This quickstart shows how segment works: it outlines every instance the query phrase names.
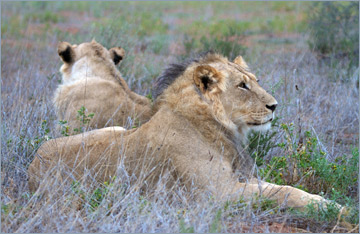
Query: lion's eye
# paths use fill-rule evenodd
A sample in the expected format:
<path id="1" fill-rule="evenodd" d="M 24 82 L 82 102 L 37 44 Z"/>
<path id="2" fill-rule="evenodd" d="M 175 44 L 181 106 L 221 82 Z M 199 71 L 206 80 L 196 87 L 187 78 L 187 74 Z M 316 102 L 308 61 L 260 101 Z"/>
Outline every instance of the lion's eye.
<path id="1" fill-rule="evenodd" d="M 240 88 L 246 89 L 249 90 L 249 88 L 246 84 L 245 82 L 241 82 L 240 85 L 239 83 L 237 87 Z"/>

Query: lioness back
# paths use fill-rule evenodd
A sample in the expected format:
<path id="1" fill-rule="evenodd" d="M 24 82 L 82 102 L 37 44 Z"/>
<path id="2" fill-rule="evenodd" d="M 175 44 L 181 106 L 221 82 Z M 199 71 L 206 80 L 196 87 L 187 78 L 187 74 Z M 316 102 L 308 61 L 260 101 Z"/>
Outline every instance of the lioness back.
<path id="1" fill-rule="evenodd" d="M 82 128 L 91 129 L 117 125 L 124 126 L 128 126 L 132 124 L 129 120 L 136 121 L 137 124 L 143 123 L 149 120 L 152 115 L 150 100 L 131 91 L 122 77 L 116 66 L 125 56 L 125 52 L 121 47 L 116 47 L 108 50 L 94 40 L 89 43 L 83 43 L 79 45 L 71 45 L 65 41 L 58 44 L 58 53 L 64 63 L 60 70 L 63 78 L 62 83 L 55 92 L 53 100 L 58 120 L 68 121 L 66 123 L 71 129 Z M 79 113 L 82 107 L 84 110 Z"/>

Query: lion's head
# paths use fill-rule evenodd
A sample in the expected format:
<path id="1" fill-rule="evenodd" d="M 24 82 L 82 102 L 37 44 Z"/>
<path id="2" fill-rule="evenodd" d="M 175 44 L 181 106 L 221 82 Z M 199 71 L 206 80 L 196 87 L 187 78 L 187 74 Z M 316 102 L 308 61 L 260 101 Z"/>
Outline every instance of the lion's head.
<path id="1" fill-rule="evenodd" d="M 247 65 L 241 56 L 236 57 L 233 62 L 222 56 L 215 53 L 209 52 L 200 55 L 196 58 L 188 60 L 181 64 L 173 64 L 163 72 L 156 82 L 153 95 L 156 99 L 157 106 L 164 103 L 170 103 L 178 109 L 183 105 L 187 106 L 191 103 L 198 102 L 197 107 L 207 107 L 212 113 L 213 117 L 225 127 L 240 135 L 240 137 L 245 138 L 247 133 L 250 129 L 257 130 L 266 130 L 270 128 L 271 124 L 277 104 L 277 101 L 259 85 L 258 80 L 255 75 L 250 72 Z M 193 113 L 188 116 L 195 115 Z M 181 79 L 176 78 L 181 77 Z"/>
<path id="2" fill-rule="evenodd" d="M 119 64 L 120 61 L 124 58 L 125 54 L 125 50 L 120 47 L 115 47 L 108 50 L 100 44 L 93 40 L 90 42 L 88 42 L 77 45 L 76 44 L 72 45 L 67 42 L 60 42 L 58 45 L 58 53 L 60 57 L 64 63 L 60 69 L 60 70 L 63 75 L 64 82 L 71 80 L 73 76 L 79 77 L 79 73 L 84 73 L 83 76 L 91 76 L 98 72 L 98 66 L 95 65 L 98 63 L 102 65 L 102 67 L 111 68 L 115 69 L 115 65 Z M 100 68 L 100 72 L 104 69 Z M 72 73 L 76 72 L 76 74 Z"/>

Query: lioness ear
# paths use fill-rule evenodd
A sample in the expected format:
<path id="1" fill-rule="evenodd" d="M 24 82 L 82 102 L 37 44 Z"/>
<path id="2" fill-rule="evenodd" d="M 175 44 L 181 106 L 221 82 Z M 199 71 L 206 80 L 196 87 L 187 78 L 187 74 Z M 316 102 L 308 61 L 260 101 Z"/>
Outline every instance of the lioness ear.
<path id="1" fill-rule="evenodd" d="M 109 50 L 111 58 L 114 62 L 116 66 L 125 56 L 125 50 L 123 48 L 119 47 L 114 47 Z"/>
<path id="2" fill-rule="evenodd" d="M 60 42 L 58 45 L 58 54 L 61 58 L 64 63 L 72 63 L 74 61 L 75 53 L 73 49 L 72 48 L 71 44 L 67 42 Z"/>
<path id="3" fill-rule="evenodd" d="M 225 78 L 223 74 L 211 66 L 207 65 L 200 65 L 195 69 L 194 78 L 194 82 L 195 84 L 200 90 L 204 95 L 211 99 L 213 95 L 215 95 L 225 91 L 226 87 Z"/>
<path id="4" fill-rule="evenodd" d="M 249 68 L 247 64 L 244 60 L 242 56 L 238 56 L 234 59 L 234 63 L 235 63 L 246 69 L 250 69 Z"/>

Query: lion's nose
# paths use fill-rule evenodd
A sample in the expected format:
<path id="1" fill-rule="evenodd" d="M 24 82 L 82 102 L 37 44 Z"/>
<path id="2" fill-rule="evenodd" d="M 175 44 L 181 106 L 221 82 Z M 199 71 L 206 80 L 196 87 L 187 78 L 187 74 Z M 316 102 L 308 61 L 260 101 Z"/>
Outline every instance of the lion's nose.
<path id="1" fill-rule="evenodd" d="M 273 113 L 274 112 L 276 108 L 277 104 L 272 104 L 274 105 L 266 105 L 266 108 L 270 109 Z"/>

